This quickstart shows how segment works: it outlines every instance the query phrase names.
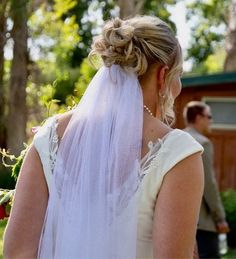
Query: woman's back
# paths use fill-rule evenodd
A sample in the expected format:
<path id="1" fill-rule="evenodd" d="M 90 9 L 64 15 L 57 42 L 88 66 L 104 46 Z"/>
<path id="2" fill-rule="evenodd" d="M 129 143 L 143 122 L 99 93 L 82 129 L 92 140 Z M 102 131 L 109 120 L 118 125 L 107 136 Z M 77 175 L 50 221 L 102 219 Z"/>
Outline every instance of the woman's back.
<path id="1" fill-rule="evenodd" d="M 201 146 L 189 135 L 182 131 L 177 129 L 171 130 L 167 127 L 162 125 L 157 121 L 151 119 L 153 118 L 146 118 L 149 124 L 144 126 L 144 132 L 150 135 L 142 137 L 148 141 L 144 149 L 148 150 L 143 157 L 141 163 L 141 167 L 142 183 L 138 195 L 139 195 L 138 202 L 139 206 L 137 234 L 137 258 L 153 258 L 153 227 L 155 215 L 155 210 L 157 203 L 158 195 L 166 175 L 177 164 L 193 154 L 194 154 L 202 150 Z M 43 128 L 43 134 L 41 135 L 39 130 L 34 139 L 34 144 L 40 156 L 44 168 L 49 168 L 44 170 L 45 176 L 49 184 L 52 172 L 48 163 L 57 154 L 50 154 L 50 144 L 53 145 L 53 140 L 57 139 L 60 141 L 72 116 L 72 112 L 69 112 L 62 115 L 57 116 L 49 120 L 46 131 Z M 182 183 L 183 185 L 189 182 L 191 172 L 189 172 L 189 176 L 184 179 Z M 52 141 L 46 142 L 44 141 L 50 137 Z M 160 124 L 162 126 L 161 130 L 157 129 Z M 48 148 L 49 152 L 44 153 Z M 185 200 L 182 200 L 183 204 L 185 204 Z"/>

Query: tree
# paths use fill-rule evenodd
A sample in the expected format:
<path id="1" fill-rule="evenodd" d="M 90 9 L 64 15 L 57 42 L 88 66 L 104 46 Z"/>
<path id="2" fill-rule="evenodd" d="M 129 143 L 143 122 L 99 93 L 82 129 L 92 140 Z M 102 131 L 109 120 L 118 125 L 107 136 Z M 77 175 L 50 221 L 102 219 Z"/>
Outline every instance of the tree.
<path id="1" fill-rule="evenodd" d="M 9 88 L 9 101 L 8 107 L 9 111 L 8 115 L 7 140 L 8 149 L 9 148 L 13 154 L 19 154 L 23 147 L 23 143 L 26 139 L 26 125 L 27 115 L 26 102 L 26 88 L 27 80 L 28 72 L 27 74 L 28 52 L 27 44 L 28 34 L 27 26 L 28 12 L 27 7 L 28 1 L 24 0 L 11 0 L 11 16 L 13 23 L 13 27 L 11 33 L 12 38 L 14 43 L 13 50 L 13 58 L 11 66 L 11 72 Z"/>
<path id="2" fill-rule="evenodd" d="M 171 14 L 168 10 L 168 7 L 171 6 L 176 5 L 179 1 L 183 1 L 181 0 L 157 0 L 159 1 L 151 0 L 145 0 L 145 2 L 143 8 L 143 13 L 146 14 L 150 15 L 154 15 L 160 18 L 164 21 L 168 23 L 175 32 L 176 30 L 176 25 L 172 22 L 170 18 Z"/>
<path id="3" fill-rule="evenodd" d="M 116 5 L 114 0 L 102 1 L 104 0 L 88 0 L 86 1 L 76 1 L 76 5 L 67 12 L 66 11 L 62 17 L 64 20 L 68 17 L 75 16 L 75 20 L 78 25 L 78 34 L 80 37 L 80 41 L 71 53 L 70 60 L 72 67 L 79 67 L 83 61 L 83 59 L 87 57 L 92 43 L 93 36 L 99 32 L 99 27 L 101 27 L 102 23 L 108 19 L 114 16 Z"/>
<path id="4" fill-rule="evenodd" d="M 236 0 L 231 0 L 230 9 L 229 7 L 228 24 L 228 29 L 226 43 L 226 49 L 227 55 L 225 60 L 224 69 L 226 71 L 236 71 Z"/>
<path id="5" fill-rule="evenodd" d="M 6 121 L 5 114 L 5 100 L 4 81 L 3 79 L 4 75 L 4 49 L 6 41 L 6 16 L 7 6 L 7 2 L 8 1 L 4 0 L 0 2 L 0 147 L 6 147 L 6 130 L 5 119 Z"/>
<path id="6" fill-rule="evenodd" d="M 188 56 L 193 62 L 193 70 L 199 71 L 198 67 L 202 67 L 200 70 L 204 67 L 208 67 L 203 64 L 207 61 L 209 57 L 224 50 L 226 51 L 225 65 L 221 67 L 226 71 L 236 71 L 236 4 L 236 0 L 213 0 L 209 1 L 201 0 L 194 0 L 188 7 L 188 12 L 187 17 L 190 22 L 191 19 L 192 29 L 192 40 L 190 46 L 188 50 Z M 208 71 L 204 70 L 206 72 Z"/>
<path id="7" fill-rule="evenodd" d="M 138 0 L 140 1 L 134 0 L 129 0 L 131 1 L 123 0 L 118 0 L 118 5 L 120 9 L 120 17 L 123 18 L 129 17 L 134 15 L 143 13 L 143 9 L 145 2 L 145 0 Z"/>

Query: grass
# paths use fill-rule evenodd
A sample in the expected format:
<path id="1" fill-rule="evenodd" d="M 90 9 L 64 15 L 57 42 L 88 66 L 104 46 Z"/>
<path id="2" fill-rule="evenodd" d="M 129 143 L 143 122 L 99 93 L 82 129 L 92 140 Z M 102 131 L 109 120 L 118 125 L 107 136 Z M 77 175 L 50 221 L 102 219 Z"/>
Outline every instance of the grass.
<path id="1" fill-rule="evenodd" d="M 2 255 L 3 247 L 3 234 L 7 221 L 5 220 L 1 221 L 0 219 L 0 259 L 3 259 L 3 253 Z"/>
<path id="2" fill-rule="evenodd" d="M 3 233 L 7 222 L 5 219 L 4 221 L 0 221 L 0 259 L 3 259 L 2 251 L 3 249 Z M 229 249 L 229 250 L 223 257 L 222 255 L 222 259 L 236 259 L 236 249 Z"/>
<path id="3" fill-rule="evenodd" d="M 236 259 L 236 249 L 229 249 L 227 253 L 227 255 L 226 253 L 223 257 L 222 255 L 222 259 Z"/>

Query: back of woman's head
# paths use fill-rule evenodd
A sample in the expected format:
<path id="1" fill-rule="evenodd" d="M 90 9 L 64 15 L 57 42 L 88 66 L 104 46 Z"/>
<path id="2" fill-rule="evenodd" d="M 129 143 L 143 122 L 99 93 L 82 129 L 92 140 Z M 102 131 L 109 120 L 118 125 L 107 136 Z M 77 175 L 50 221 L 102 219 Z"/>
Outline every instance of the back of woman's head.
<path id="1" fill-rule="evenodd" d="M 171 70 L 182 69 L 182 60 L 181 49 L 178 42 L 169 26 L 159 18 L 150 16 L 137 16 L 127 20 L 123 20 L 116 18 L 107 22 L 104 27 L 101 35 L 95 38 L 91 53 L 90 55 L 99 54 L 102 58 L 105 65 L 110 66 L 114 64 L 117 64 L 128 70 L 132 70 L 138 74 L 136 75 L 143 75 L 147 70 L 149 65 L 158 63 L 162 65 L 167 65 L 169 68 L 169 73 L 174 72 Z"/>
<path id="2" fill-rule="evenodd" d="M 139 76 L 145 74 L 150 66 L 154 64 L 157 64 L 161 66 L 167 66 L 168 70 L 165 77 L 166 91 L 165 97 L 163 100 L 162 120 L 166 122 L 172 122 L 174 118 L 173 106 L 174 102 L 171 92 L 171 83 L 174 76 L 182 71 L 182 54 L 180 45 L 173 32 L 169 26 L 159 18 L 150 16 L 137 16 L 126 20 L 123 20 L 116 18 L 107 22 L 104 27 L 101 35 L 95 38 L 90 56 L 97 54 L 101 56 L 105 66 L 110 66 L 116 64 L 127 70 L 135 72 Z"/>

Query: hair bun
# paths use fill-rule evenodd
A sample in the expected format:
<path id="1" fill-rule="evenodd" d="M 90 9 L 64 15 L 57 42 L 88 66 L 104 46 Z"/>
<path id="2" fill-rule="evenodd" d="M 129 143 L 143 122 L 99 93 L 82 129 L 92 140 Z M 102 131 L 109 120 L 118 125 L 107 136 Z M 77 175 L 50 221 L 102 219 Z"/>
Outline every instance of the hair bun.
<path id="1" fill-rule="evenodd" d="M 92 47 L 91 55 L 96 54 L 94 53 L 101 55 L 104 63 L 108 67 L 114 64 L 118 64 L 124 68 L 135 72 L 139 75 L 144 73 L 147 68 L 147 61 L 145 56 L 140 50 L 134 43 L 135 39 L 135 28 L 126 21 L 124 21 L 119 18 L 115 18 L 115 19 L 108 21 L 105 25 L 103 29 L 102 35 L 96 38 Z"/>
<path id="2" fill-rule="evenodd" d="M 122 24 L 122 20 L 120 18 L 116 17 L 113 21 L 114 28 L 119 28 L 121 25 Z"/>
<path id="3" fill-rule="evenodd" d="M 178 51 L 178 42 L 174 35 L 166 24 L 158 18 L 150 16 L 139 16 L 126 20 L 121 20 L 119 17 L 108 21 L 103 28 L 102 34 L 95 39 L 90 56 L 94 54 L 99 54 L 102 58 L 105 65 L 108 66 L 115 64 L 119 65 L 140 75 L 144 74 L 147 70 L 149 64 L 158 63 L 167 65 L 171 67 L 176 55 Z"/>
<path id="4" fill-rule="evenodd" d="M 115 19 L 109 22 L 104 26 L 103 35 L 108 44 L 114 47 L 120 47 L 124 46 L 131 41 L 134 35 L 134 27 L 131 26 L 124 23 L 121 19 L 117 18 L 115 18 Z"/>

